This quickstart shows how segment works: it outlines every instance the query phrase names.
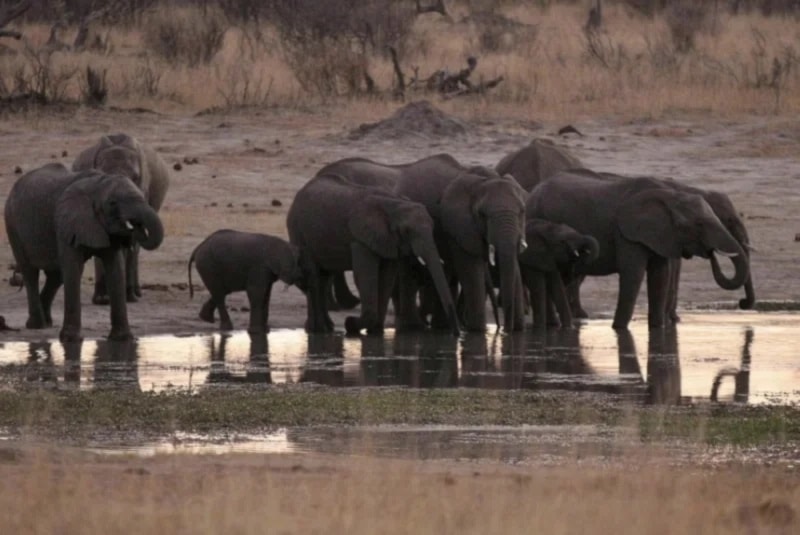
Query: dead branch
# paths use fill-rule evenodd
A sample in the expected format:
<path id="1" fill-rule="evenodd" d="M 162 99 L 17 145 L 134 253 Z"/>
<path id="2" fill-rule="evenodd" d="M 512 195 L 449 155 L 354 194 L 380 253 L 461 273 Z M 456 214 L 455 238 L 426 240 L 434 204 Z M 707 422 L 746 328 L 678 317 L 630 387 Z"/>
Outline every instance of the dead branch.
<path id="1" fill-rule="evenodd" d="M 396 50 L 393 46 L 389 46 L 388 49 L 392 60 L 395 76 L 397 80 L 395 90 L 395 94 L 399 99 L 404 99 L 406 87 L 404 75 L 400 66 Z"/>
<path id="2" fill-rule="evenodd" d="M 469 87 L 462 88 L 456 91 L 444 94 L 443 98 L 447 99 L 466 95 L 479 94 L 483 94 L 490 89 L 495 87 L 501 83 L 504 79 L 503 75 L 496 78 L 476 85 L 472 85 Z"/>
<path id="3" fill-rule="evenodd" d="M 80 21 L 78 30 L 72 46 L 73 50 L 77 51 L 83 49 L 86 45 L 89 34 L 89 26 L 91 22 L 104 17 L 115 10 L 121 9 L 124 3 L 120 2 L 112 2 L 102 8 L 91 11 Z"/>
<path id="4" fill-rule="evenodd" d="M 25 13 L 31 6 L 30 0 L 22 0 L 16 4 L 0 11 L 0 37 L 11 37 L 15 39 L 20 39 L 22 35 L 16 31 L 3 29 L 8 23 Z"/>

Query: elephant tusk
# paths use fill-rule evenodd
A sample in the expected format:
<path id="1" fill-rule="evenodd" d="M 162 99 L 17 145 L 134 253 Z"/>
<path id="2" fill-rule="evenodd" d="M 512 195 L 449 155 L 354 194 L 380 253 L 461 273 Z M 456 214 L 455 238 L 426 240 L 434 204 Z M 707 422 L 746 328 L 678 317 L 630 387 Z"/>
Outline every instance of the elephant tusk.
<path id="1" fill-rule="evenodd" d="M 127 229 L 132 231 L 134 229 L 134 225 L 129 221 L 125 221 L 125 225 Z"/>
<path id="2" fill-rule="evenodd" d="M 745 249 L 746 249 L 751 252 L 759 252 L 759 250 L 755 247 L 749 244 L 750 243 L 745 243 L 744 245 Z"/>
<path id="3" fill-rule="evenodd" d="M 425 262 L 421 256 L 417 256 L 417 259 L 422 266 L 426 266 L 426 264 Z"/>
<path id="4" fill-rule="evenodd" d="M 496 264 L 495 252 L 495 248 L 493 244 L 489 244 L 489 261 L 491 266 L 495 266 Z"/>
<path id="5" fill-rule="evenodd" d="M 525 239 L 523 238 L 520 239 L 519 248 L 519 252 L 522 253 L 527 249 L 528 245 Z"/>
<path id="6" fill-rule="evenodd" d="M 573 255 L 576 257 L 580 257 L 581 254 L 579 250 L 575 249 L 574 251 L 573 249 Z"/>
<path id="7" fill-rule="evenodd" d="M 738 256 L 738 254 L 737 253 L 733 253 L 725 252 L 721 250 L 715 248 L 714 253 L 728 258 L 732 258 Z"/>

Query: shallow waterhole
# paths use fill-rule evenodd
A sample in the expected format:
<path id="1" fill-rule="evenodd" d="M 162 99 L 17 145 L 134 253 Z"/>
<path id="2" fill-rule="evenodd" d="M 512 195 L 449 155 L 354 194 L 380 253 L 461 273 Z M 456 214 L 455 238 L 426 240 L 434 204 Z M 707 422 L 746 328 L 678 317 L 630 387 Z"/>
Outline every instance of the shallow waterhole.
<path id="1" fill-rule="evenodd" d="M 400 334 L 388 329 L 383 337 L 346 337 L 341 334 L 310 335 L 300 330 L 275 330 L 263 337 L 250 337 L 247 333 L 145 336 L 128 343 L 89 339 L 80 344 L 62 344 L 57 341 L 27 342 L 8 341 L 0 344 L 0 384 L 9 389 L 37 381 L 68 389 L 104 388 L 141 391 L 178 390 L 192 392 L 251 384 L 311 383 L 337 387 L 374 387 L 526 389 L 605 392 L 634 403 L 661 404 L 712 401 L 758 404 L 794 404 L 800 401 L 800 360 L 797 353 L 800 313 L 703 312 L 685 314 L 677 328 L 649 331 L 642 318 L 632 323 L 630 331 L 619 333 L 610 328 L 610 320 L 592 320 L 571 331 L 553 330 L 543 333 L 464 335 L 457 339 L 446 334 L 429 333 Z M 492 458 L 512 462 L 568 456 L 604 456 L 623 447 L 625 430 L 590 425 L 501 427 L 399 426 L 349 428 L 283 429 L 267 433 L 199 434 L 179 433 L 139 444 L 96 443 L 93 452 L 147 455 L 162 453 L 296 452 L 365 453 L 422 458 Z"/>

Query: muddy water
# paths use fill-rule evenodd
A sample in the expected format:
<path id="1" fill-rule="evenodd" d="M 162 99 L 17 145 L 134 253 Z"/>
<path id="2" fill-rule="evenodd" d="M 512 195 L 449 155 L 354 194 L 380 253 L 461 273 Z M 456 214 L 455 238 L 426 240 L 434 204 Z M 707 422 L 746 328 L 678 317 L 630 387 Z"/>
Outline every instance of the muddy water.
<path id="1" fill-rule="evenodd" d="M 607 320 L 592 320 L 573 331 L 528 332 L 512 335 L 464 335 L 458 340 L 442 333 L 396 334 L 390 330 L 382 337 L 347 338 L 341 335 L 309 335 L 299 330 L 276 330 L 263 337 L 250 338 L 247 334 L 143 337 L 128 343 L 91 340 L 72 345 L 54 341 L 0 343 L 0 381 L 8 387 L 31 382 L 44 382 L 63 388 L 111 388 L 157 391 L 179 389 L 192 391 L 248 383 L 314 383 L 340 387 L 363 386 L 404 386 L 422 388 L 552 389 L 609 392 L 646 403 L 669 404 L 712 399 L 753 404 L 800 402 L 800 364 L 797 347 L 800 314 L 778 313 L 717 313 L 687 313 L 678 328 L 649 332 L 642 320 L 633 323 L 630 332 L 615 333 Z"/>

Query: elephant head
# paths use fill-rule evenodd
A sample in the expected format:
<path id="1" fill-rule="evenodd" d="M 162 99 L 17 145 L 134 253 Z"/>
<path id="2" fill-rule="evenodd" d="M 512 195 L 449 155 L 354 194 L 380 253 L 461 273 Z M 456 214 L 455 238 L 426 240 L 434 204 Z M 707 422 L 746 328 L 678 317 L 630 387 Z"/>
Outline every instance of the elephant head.
<path id="1" fill-rule="evenodd" d="M 141 188 L 142 178 L 144 172 L 141 157 L 141 151 L 136 141 L 125 133 L 102 137 L 96 147 L 94 158 L 93 167 L 105 173 L 126 176 Z"/>
<path id="2" fill-rule="evenodd" d="M 526 240 L 528 247 L 520 255 L 520 263 L 527 265 L 544 272 L 553 272 L 587 265 L 596 260 L 599 254 L 599 245 L 596 239 L 589 235 L 580 234 L 570 226 L 534 218 L 526 221 Z"/>
<path id="3" fill-rule="evenodd" d="M 501 177 L 491 170 L 477 174 L 473 172 L 467 173 L 453 180 L 444 191 L 441 199 L 439 216 L 443 228 L 459 247 L 471 255 L 481 257 L 498 266 L 499 270 L 501 295 L 504 314 L 504 325 L 507 330 L 514 330 L 521 324 L 523 312 L 520 306 L 522 292 L 518 261 L 518 253 L 526 247 L 524 236 L 525 219 L 524 206 L 525 191 L 511 177 Z"/>
<path id="4" fill-rule="evenodd" d="M 752 249 L 747 231 L 733 204 L 728 196 L 722 193 L 713 191 L 707 191 L 704 198 L 725 227 L 736 240 L 743 250 L 749 267 L 750 265 L 750 252 Z M 755 303 L 755 296 L 751 272 L 745 283 L 745 298 L 739 300 L 739 307 L 742 309 L 752 309 Z M 715 274 L 719 272 L 718 266 L 715 270 Z"/>
<path id="5" fill-rule="evenodd" d="M 745 251 L 725 227 L 701 195 L 663 189 L 650 189 L 633 195 L 620 207 L 617 222 L 620 233 L 628 240 L 642 244 L 662 257 L 671 258 L 690 258 L 695 255 L 711 259 L 712 268 L 717 284 L 724 289 L 732 290 L 744 285 L 749 276 L 748 260 Z M 726 278 L 720 270 L 716 254 L 730 257 L 735 268 L 734 277 Z"/>
<path id="6" fill-rule="evenodd" d="M 454 333 L 458 336 L 459 328 L 456 311 L 433 235 L 433 220 L 423 205 L 391 194 L 376 193 L 366 197 L 350 219 L 349 228 L 353 238 L 365 245 L 379 257 L 389 259 L 398 259 L 405 256 L 415 256 L 428 270 Z"/>
<path id="7" fill-rule="evenodd" d="M 99 249 L 115 246 L 128 246 L 134 240 L 144 248 L 150 250 L 157 248 L 163 240 L 163 226 L 157 214 L 146 202 L 140 190 L 127 178 L 117 175 L 107 175 L 93 171 L 79 173 L 75 180 L 64 191 L 57 203 L 55 217 L 57 229 L 62 242 L 74 247 L 85 247 L 91 249 Z"/>

